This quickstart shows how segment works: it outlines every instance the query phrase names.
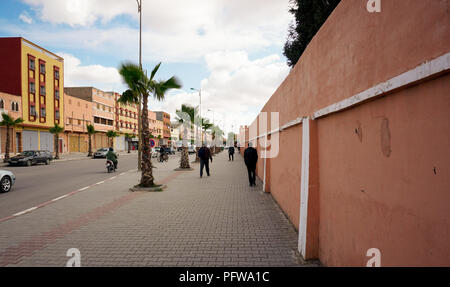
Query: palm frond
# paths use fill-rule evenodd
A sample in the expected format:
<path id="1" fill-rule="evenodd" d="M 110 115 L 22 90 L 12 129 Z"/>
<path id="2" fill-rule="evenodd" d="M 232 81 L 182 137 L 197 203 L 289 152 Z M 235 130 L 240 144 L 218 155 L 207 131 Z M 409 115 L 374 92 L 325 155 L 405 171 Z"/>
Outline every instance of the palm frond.
<path id="1" fill-rule="evenodd" d="M 161 62 L 155 66 L 151 73 L 150 80 L 151 81 L 152 81 L 161 64 Z"/>

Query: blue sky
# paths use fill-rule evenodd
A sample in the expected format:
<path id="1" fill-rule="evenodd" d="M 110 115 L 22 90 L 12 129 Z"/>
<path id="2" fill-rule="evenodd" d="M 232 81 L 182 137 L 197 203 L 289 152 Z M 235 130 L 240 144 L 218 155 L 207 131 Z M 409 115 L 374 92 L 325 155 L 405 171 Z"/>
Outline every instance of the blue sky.
<path id="1" fill-rule="evenodd" d="M 184 103 L 198 105 L 198 94 L 190 91 L 191 87 L 202 89 L 202 115 L 211 119 L 213 109 L 216 122 L 224 129 L 237 131 L 240 124 L 250 124 L 265 103 L 289 72 L 282 50 L 291 16 L 288 12 L 289 0 L 163 0 L 143 0 L 143 67 L 150 70 L 158 61 L 163 63 L 156 77 L 164 79 L 174 75 L 182 81 L 183 89 L 170 91 L 164 102 L 150 101 L 149 108 L 153 110 L 165 110 L 172 114 Z M 0 5 L 0 37 L 21 36 L 65 58 L 65 86 L 93 86 L 107 91 L 112 90 L 121 92 L 126 88 L 117 72 L 118 65 L 124 60 L 138 62 L 138 39 L 139 25 L 136 0 L 1 0 Z"/>

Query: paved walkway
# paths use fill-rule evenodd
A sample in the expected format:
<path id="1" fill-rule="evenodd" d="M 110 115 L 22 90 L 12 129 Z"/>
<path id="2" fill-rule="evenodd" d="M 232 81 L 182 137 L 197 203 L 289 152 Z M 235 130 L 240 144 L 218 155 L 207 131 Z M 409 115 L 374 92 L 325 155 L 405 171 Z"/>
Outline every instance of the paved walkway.
<path id="1" fill-rule="evenodd" d="M 241 156 L 236 154 L 234 162 L 228 162 L 226 151 L 214 157 L 211 167 L 211 177 L 199 178 L 198 164 L 192 164 L 193 171 L 175 172 L 179 159 L 178 154 L 165 163 L 155 163 L 155 175 L 159 183 L 166 183 L 169 187 L 163 192 L 150 193 L 140 192 L 131 193 L 127 189 L 138 181 L 139 175 L 136 170 L 113 174 L 111 178 L 65 198 L 10 220 L 0 223 L 0 266 L 65 266 L 68 259 L 65 254 L 70 247 L 80 249 L 82 266 L 300 266 L 296 255 L 297 234 L 270 195 L 261 191 L 261 183 L 256 187 L 249 187 L 245 168 Z"/>

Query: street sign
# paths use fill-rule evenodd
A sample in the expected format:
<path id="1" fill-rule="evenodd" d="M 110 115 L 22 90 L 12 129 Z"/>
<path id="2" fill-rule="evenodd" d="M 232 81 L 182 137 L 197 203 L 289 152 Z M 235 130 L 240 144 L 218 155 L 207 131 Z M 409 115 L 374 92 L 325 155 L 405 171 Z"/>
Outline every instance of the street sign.
<path id="1" fill-rule="evenodd" d="M 155 143 L 154 139 L 150 139 L 150 146 L 153 148 L 155 145 Z"/>

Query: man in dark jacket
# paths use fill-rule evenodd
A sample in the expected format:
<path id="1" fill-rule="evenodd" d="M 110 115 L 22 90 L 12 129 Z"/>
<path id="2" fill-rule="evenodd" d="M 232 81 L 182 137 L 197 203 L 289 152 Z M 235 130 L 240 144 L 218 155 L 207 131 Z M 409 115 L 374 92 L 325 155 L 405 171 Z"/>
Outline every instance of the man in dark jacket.
<path id="1" fill-rule="evenodd" d="M 116 170 L 117 169 L 118 161 L 117 156 L 114 152 L 112 147 L 110 147 L 108 153 L 106 154 L 106 158 L 107 160 L 111 160 L 114 164 Z"/>
<path id="2" fill-rule="evenodd" d="M 229 161 L 232 161 L 230 160 L 234 161 L 234 153 L 235 151 L 233 146 L 230 146 L 228 150 L 229 156 Z"/>
<path id="3" fill-rule="evenodd" d="M 202 179 L 203 172 L 203 168 L 205 167 L 207 175 L 208 176 L 210 176 L 209 167 L 209 161 L 210 159 L 212 164 L 212 158 L 210 150 L 204 145 L 199 149 L 198 154 L 199 159 L 200 157 L 200 176 Z"/>
<path id="4" fill-rule="evenodd" d="M 244 161 L 247 167 L 250 186 L 255 185 L 256 185 L 256 173 L 255 175 L 256 169 L 256 165 L 258 158 L 257 149 L 253 148 L 251 143 L 249 143 L 249 147 L 244 151 Z"/>

